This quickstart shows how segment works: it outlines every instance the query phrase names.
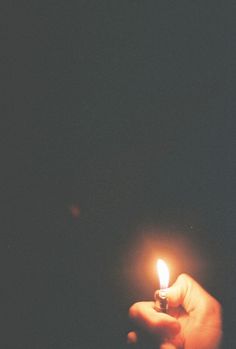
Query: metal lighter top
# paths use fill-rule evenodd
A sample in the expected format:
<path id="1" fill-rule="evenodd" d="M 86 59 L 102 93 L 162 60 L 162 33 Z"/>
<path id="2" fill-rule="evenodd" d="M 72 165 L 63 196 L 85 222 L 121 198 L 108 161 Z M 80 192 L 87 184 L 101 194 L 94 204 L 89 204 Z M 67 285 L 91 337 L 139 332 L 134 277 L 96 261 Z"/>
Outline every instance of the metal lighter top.
<path id="1" fill-rule="evenodd" d="M 167 291 L 162 289 L 161 290 L 157 290 L 154 295 L 155 303 L 154 307 L 156 311 L 164 313 L 167 313 L 168 311 L 168 302 Z"/>

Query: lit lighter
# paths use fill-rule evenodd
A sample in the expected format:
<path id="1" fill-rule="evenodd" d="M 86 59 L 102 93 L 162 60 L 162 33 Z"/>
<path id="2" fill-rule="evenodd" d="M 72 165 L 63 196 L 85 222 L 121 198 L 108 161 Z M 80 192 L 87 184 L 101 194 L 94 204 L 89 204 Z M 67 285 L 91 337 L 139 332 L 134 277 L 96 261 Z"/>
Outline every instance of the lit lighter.
<path id="1" fill-rule="evenodd" d="M 160 289 L 156 291 L 154 295 L 155 301 L 155 310 L 159 312 L 167 313 L 168 309 L 168 303 L 167 290 L 169 283 L 169 272 L 168 268 L 166 264 L 162 259 L 158 259 L 156 266 L 157 266 L 157 273 L 159 278 L 160 284 Z"/>

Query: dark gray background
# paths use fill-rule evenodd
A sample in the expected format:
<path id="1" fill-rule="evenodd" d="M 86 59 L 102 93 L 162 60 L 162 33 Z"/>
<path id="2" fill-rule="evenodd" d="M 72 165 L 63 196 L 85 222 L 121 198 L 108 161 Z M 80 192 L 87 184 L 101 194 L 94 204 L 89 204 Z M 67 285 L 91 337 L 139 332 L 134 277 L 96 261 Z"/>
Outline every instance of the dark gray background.
<path id="1" fill-rule="evenodd" d="M 154 227 L 168 231 L 164 238 L 166 246 L 181 245 L 181 237 L 191 242 L 195 251 L 204 261 L 204 267 L 192 269 L 188 263 L 183 264 L 183 270 L 191 273 L 222 302 L 224 308 L 225 348 L 233 348 L 235 344 L 235 280 L 235 139 L 234 124 L 235 102 L 235 4 L 227 1 L 84 1 L 9 1 L 1 5 L 2 127 L 2 143 L 1 234 L 2 238 L 1 287 L 5 291 L 1 308 L 5 325 L 1 339 L 3 348 L 30 349 L 120 348 L 125 347 L 125 334 L 130 327 L 125 316 L 130 303 L 153 294 L 154 283 L 145 293 L 129 281 L 141 246 L 133 243 L 141 236 L 150 236 L 158 243 L 159 234 Z"/>

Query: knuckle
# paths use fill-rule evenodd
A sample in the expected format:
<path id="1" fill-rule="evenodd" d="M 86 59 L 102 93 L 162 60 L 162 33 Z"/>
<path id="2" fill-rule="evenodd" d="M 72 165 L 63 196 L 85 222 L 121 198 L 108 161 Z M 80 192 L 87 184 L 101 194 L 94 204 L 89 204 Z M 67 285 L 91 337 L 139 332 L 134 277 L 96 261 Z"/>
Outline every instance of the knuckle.
<path id="1" fill-rule="evenodd" d="M 188 274 L 184 273 L 183 273 L 179 275 L 178 279 L 178 283 L 179 283 L 183 294 L 186 293 L 186 292 L 191 290 L 193 284 L 193 280 Z"/>
<path id="2" fill-rule="evenodd" d="M 221 318 L 222 310 L 221 304 L 214 298 L 212 298 L 211 310 L 214 315 L 219 318 Z"/>
<path id="3" fill-rule="evenodd" d="M 190 276 L 186 273 L 181 273 L 178 277 L 178 281 L 180 281 L 182 283 L 187 283 L 191 280 L 192 280 Z"/>
<path id="4" fill-rule="evenodd" d="M 213 324 L 217 326 L 217 327 L 221 326 L 222 318 L 222 309 L 221 305 L 216 299 L 211 296 L 208 297 L 210 298 L 205 300 L 206 306 L 206 315 L 205 313 L 206 319 L 211 324 Z"/>

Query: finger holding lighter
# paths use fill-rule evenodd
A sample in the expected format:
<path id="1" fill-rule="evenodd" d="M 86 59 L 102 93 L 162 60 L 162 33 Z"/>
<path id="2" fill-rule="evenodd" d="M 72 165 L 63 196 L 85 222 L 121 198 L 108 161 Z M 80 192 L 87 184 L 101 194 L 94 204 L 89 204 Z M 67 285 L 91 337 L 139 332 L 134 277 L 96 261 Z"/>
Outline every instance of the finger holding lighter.
<path id="1" fill-rule="evenodd" d="M 157 261 L 157 271 L 160 282 L 160 289 L 155 292 L 155 301 L 143 302 L 138 302 L 132 305 L 129 310 L 129 315 L 134 324 L 137 325 L 137 330 L 129 332 L 127 338 L 129 344 L 141 343 L 142 348 L 142 337 L 139 330 L 144 331 L 153 342 L 154 348 L 197 349 L 219 349 L 221 344 L 222 336 L 222 325 L 221 306 L 219 302 L 191 277 L 186 274 L 180 274 L 173 285 L 169 286 L 169 271 L 164 261 Z M 148 348 L 145 342 L 143 347 Z"/>

